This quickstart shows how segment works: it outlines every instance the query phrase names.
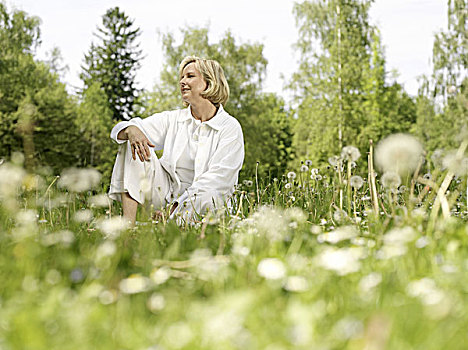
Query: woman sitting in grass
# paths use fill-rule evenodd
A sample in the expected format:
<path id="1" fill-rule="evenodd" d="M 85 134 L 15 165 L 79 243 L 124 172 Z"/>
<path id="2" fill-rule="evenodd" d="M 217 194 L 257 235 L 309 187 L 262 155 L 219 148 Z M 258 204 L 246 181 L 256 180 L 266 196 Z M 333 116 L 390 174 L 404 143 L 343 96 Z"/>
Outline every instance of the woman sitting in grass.
<path id="1" fill-rule="evenodd" d="M 197 220 L 197 215 L 223 207 L 233 192 L 244 158 L 244 146 L 242 130 L 238 121 L 222 108 L 229 96 L 229 87 L 220 64 L 216 61 L 189 56 L 182 60 L 179 70 L 179 82 L 183 103 L 188 108 L 158 113 L 145 119 L 135 118 L 129 121 L 120 122 L 111 130 L 111 138 L 121 145 L 117 156 L 112 175 L 109 195 L 112 199 L 122 201 L 123 216 L 134 223 L 138 205 L 150 200 L 159 216 L 166 207 L 172 218 L 178 213 L 184 220 Z M 159 158 L 152 149 L 163 150 L 163 157 Z"/>

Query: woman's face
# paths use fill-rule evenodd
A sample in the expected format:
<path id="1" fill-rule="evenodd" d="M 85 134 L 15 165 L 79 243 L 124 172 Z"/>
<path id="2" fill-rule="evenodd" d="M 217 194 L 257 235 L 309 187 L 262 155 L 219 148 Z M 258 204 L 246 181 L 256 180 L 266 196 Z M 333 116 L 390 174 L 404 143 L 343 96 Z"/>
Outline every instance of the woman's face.
<path id="1" fill-rule="evenodd" d="M 207 85 L 201 74 L 195 67 L 195 63 L 193 62 L 185 67 L 182 72 L 182 76 L 180 80 L 180 88 L 183 101 L 184 101 L 190 104 L 196 103 L 198 101 L 203 99 L 201 93 L 206 89 Z"/>

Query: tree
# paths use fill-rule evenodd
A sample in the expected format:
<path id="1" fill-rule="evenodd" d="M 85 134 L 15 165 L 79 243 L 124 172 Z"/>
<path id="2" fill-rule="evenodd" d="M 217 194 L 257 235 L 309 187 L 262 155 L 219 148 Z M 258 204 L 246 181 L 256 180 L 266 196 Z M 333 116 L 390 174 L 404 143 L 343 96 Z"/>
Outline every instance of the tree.
<path id="1" fill-rule="evenodd" d="M 25 12 L 16 10 L 10 13 L 4 4 L 0 2 L 0 45 L 2 49 L 0 53 L 0 155 L 8 157 L 15 151 L 23 151 L 26 157 L 25 162 L 27 167 L 31 169 L 38 164 L 50 166 L 57 173 L 61 168 L 78 164 L 80 153 L 80 137 L 75 127 L 74 121 L 76 117 L 76 101 L 67 94 L 64 84 L 60 83 L 56 74 L 52 73 L 48 64 L 35 60 L 33 54 L 40 41 L 39 18 L 28 16 Z"/>
<path id="2" fill-rule="evenodd" d="M 181 61 L 185 56 L 191 55 L 218 60 L 223 68 L 230 87 L 230 98 L 225 107 L 226 111 L 237 118 L 242 126 L 244 134 L 246 154 L 243 170 L 243 174 L 250 176 L 255 173 L 256 162 L 259 161 L 260 175 L 271 174 L 275 176 L 284 172 L 291 153 L 291 134 L 290 119 L 283 100 L 274 94 L 266 94 L 262 92 L 262 86 L 266 73 L 267 61 L 263 55 L 263 44 L 238 44 L 231 33 L 227 32 L 219 42 L 210 44 L 207 28 L 188 28 L 182 29 L 182 43 L 177 45 L 173 35 L 169 33 L 162 35 L 165 63 L 161 72 L 159 83 L 155 86 L 154 91 L 147 96 L 148 114 L 170 109 L 180 108 L 182 104 L 180 96 L 178 78 L 178 68 Z"/>
<path id="3" fill-rule="evenodd" d="M 108 107 L 112 112 L 112 117 L 115 121 L 126 120 L 138 115 L 138 98 L 140 91 L 136 86 L 136 72 L 140 66 L 141 52 L 138 48 L 140 44 L 134 43 L 140 34 L 140 28 L 134 28 L 134 20 L 130 19 L 118 6 L 107 11 L 102 20 L 102 27 L 98 27 L 98 34 L 94 35 L 101 41 L 97 44 L 93 43 L 85 57 L 82 69 L 81 78 L 84 82 L 85 90 L 95 83 L 99 83 L 108 98 Z"/>
<path id="4" fill-rule="evenodd" d="M 414 129 L 424 140 L 427 144 L 430 152 L 438 148 L 448 149 L 458 147 L 460 140 L 457 136 L 463 128 L 468 125 L 468 28 L 467 20 L 468 14 L 468 6 L 465 0 L 448 0 L 448 28 L 436 34 L 433 49 L 433 74 L 429 77 L 423 77 L 418 98 L 418 119 Z"/>
<path id="5" fill-rule="evenodd" d="M 353 145 L 359 147 L 362 154 L 368 150 L 369 139 L 379 139 L 390 132 L 407 131 L 415 118 L 414 103 L 398 84 L 386 84 L 385 62 L 378 29 L 369 24 L 368 13 L 372 0 L 319 0 L 296 3 L 293 9 L 299 33 L 299 39 L 295 46 L 299 54 L 299 69 L 293 76 L 289 86 L 294 93 L 298 119 L 295 128 L 294 144 L 299 158 L 308 158 L 316 162 L 325 162 L 328 157 L 339 152 L 344 145 Z"/>
<path id="6" fill-rule="evenodd" d="M 99 83 L 95 82 L 82 92 L 82 100 L 78 109 L 78 115 L 76 121 L 76 126 L 82 135 L 84 141 L 82 151 L 81 165 L 94 167 L 102 173 L 103 179 L 110 180 L 112 169 L 115 159 L 115 154 L 118 149 L 112 142 L 109 136 L 110 131 L 113 125 L 112 116 L 112 111 L 108 108 L 107 97 L 101 88 Z"/>

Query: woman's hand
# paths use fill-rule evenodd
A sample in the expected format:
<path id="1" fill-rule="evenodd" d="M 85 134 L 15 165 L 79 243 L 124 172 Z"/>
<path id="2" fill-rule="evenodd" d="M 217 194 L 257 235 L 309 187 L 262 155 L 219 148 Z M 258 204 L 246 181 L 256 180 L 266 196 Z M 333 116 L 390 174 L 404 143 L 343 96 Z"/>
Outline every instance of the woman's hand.
<path id="1" fill-rule="evenodd" d="M 135 161 L 136 159 L 137 154 L 139 158 L 142 162 L 145 161 L 149 161 L 151 157 L 150 147 L 155 147 L 138 127 L 134 126 L 129 126 L 123 130 L 124 134 L 126 138 L 130 143 L 132 151 L 132 156 Z"/>

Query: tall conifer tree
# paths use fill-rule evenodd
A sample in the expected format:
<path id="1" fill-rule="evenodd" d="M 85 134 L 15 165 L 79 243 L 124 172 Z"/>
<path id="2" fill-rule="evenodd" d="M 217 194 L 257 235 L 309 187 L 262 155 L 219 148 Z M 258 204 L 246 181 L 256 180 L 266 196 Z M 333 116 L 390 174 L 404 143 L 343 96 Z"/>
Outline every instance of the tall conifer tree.
<path id="1" fill-rule="evenodd" d="M 122 120 L 127 120 L 139 113 L 137 109 L 137 101 L 140 92 L 136 85 L 136 71 L 140 67 L 141 51 L 136 41 L 140 33 L 140 29 L 134 27 L 134 20 L 130 19 L 118 6 L 107 11 L 102 20 L 102 27 L 98 27 L 96 37 L 100 42 L 92 43 L 88 52 L 85 56 L 81 77 L 86 89 L 98 82 L 108 97 L 108 107 L 112 112 L 112 117 L 115 121 Z"/>

